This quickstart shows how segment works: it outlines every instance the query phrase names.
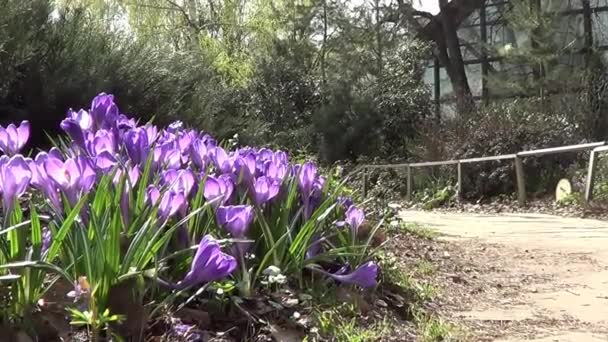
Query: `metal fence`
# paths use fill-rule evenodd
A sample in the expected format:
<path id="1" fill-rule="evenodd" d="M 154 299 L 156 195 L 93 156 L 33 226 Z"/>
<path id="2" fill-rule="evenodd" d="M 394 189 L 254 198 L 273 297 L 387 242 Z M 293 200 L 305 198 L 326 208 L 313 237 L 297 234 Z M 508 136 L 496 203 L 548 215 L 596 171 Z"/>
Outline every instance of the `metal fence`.
<path id="1" fill-rule="evenodd" d="M 526 202 L 526 192 L 525 177 L 522 160 L 527 157 L 537 157 L 552 154 L 587 151 L 590 150 L 590 157 L 584 196 L 586 202 L 592 201 L 595 172 L 595 165 L 601 153 L 608 152 L 607 142 L 597 142 L 525 151 L 512 154 L 474 158 L 424 162 L 393 164 L 387 164 L 365 165 L 361 166 L 361 170 L 378 168 L 383 169 L 397 169 L 404 168 L 407 173 L 407 200 L 411 200 L 412 190 L 413 190 L 412 177 L 413 169 L 418 168 L 449 165 L 456 165 L 457 179 L 457 195 L 459 199 L 462 194 L 462 165 L 466 164 L 505 160 L 513 160 L 515 168 L 518 199 L 519 204 L 523 206 Z M 368 183 L 366 174 L 364 172 L 363 185 L 363 191 L 365 197 L 367 195 Z"/>

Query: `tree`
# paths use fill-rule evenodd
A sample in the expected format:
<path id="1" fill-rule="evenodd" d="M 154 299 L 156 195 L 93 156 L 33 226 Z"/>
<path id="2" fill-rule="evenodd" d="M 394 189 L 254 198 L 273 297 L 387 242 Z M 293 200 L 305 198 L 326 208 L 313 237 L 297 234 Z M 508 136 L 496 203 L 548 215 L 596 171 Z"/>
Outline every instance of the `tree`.
<path id="1" fill-rule="evenodd" d="M 456 31 L 463 21 L 476 10 L 484 6 L 485 0 L 443 0 L 439 0 L 440 12 L 435 15 L 428 12 L 415 10 L 410 2 L 403 0 L 397 0 L 398 8 L 396 16 L 392 16 L 388 19 L 404 23 L 413 28 L 420 38 L 433 43 L 433 55 L 445 69 L 452 84 L 456 98 L 457 113 L 463 114 L 471 111 L 474 107 L 473 97 L 467 78 L 459 41 Z"/>

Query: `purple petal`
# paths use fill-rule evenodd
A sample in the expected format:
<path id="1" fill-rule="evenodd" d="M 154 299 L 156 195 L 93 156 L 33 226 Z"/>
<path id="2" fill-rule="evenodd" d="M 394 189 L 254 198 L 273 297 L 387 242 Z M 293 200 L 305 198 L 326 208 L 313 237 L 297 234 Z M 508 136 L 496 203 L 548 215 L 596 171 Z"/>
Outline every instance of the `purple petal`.
<path id="1" fill-rule="evenodd" d="M 356 268 L 353 272 L 346 274 L 336 274 L 326 273 L 331 277 L 339 281 L 344 283 L 357 285 L 363 288 L 371 288 L 377 285 L 378 266 L 372 261 L 363 264 Z"/>
<path id="2" fill-rule="evenodd" d="M 220 225 L 230 232 L 232 236 L 240 238 L 244 237 L 251 223 L 252 223 L 254 214 L 253 207 L 246 205 L 240 205 L 236 206 L 220 206 L 217 211 L 216 216 Z"/>

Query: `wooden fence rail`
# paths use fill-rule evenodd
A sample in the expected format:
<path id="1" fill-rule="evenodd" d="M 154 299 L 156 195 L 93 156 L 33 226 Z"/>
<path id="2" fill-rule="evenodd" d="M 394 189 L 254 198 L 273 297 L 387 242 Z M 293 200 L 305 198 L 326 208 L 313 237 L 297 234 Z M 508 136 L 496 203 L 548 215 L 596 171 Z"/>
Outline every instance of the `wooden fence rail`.
<path id="1" fill-rule="evenodd" d="M 405 168 L 407 173 L 407 192 L 406 199 L 410 201 L 413 189 L 412 178 L 412 169 L 417 168 L 451 165 L 456 165 L 457 177 L 457 195 L 459 199 L 462 195 L 462 186 L 463 164 L 477 163 L 490 161 L 513 160 L 515 166 L 518 200 L 519 204 L 523 206 L 526 202 L 526 193 L 525 178 L 523 166 L 523 158 L 530 157 L 538 157 L 551 154 L 578 152 L 591 150 L 584 196 L 586 202 L 592 201 L 595 172 L 595 164 L 601 153 L 608 152 L 608 148 L 605 141 L 601 142 L 597 142 L 540 149 L 527 151 L 523 151 L 513 154 L 462 159 L 438 161 L 392 164 L 380 164 L 362 165 L 358 170 L 373 169 L 394 169 Z M 363 189 L 364 196 L 366 196 L 368 187 L 366 175 L 364 173 L 363 182 L 364 180 Z"/>

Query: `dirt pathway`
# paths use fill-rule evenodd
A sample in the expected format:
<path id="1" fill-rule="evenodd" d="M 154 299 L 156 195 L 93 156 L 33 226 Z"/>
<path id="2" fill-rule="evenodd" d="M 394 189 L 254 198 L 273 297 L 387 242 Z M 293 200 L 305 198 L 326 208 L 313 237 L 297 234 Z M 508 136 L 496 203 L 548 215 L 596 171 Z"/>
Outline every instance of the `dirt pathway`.
<path id="1" fill-rule="evenodd" d="M 454 258 L 466 259 L 476 271 L 474 276 L 481 289 L 462 288 L 457 295 L 466 304 L 458 305 L 459 298 L 452 298 L 449 315 L 460 320 L 473 330 L 486 330 L 485 338 L 475 337 L 471 340 L 520 341 L 608 341 L 608 222 L 584 219 L 567 218 L 538 214 L 518 214 L 484 215 L 411 211 L 401 211 L 400 216 L 405 222 L 415 222 L 434 229 L 443 234 L 441 240 L 450 240 L 457 246 Z"/>

